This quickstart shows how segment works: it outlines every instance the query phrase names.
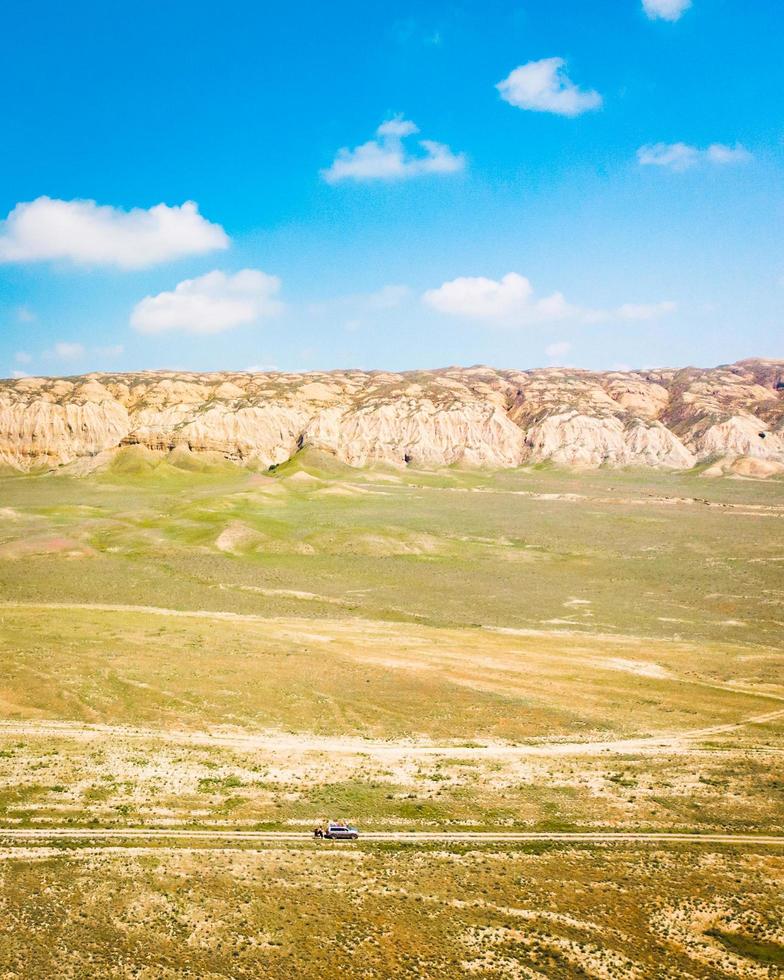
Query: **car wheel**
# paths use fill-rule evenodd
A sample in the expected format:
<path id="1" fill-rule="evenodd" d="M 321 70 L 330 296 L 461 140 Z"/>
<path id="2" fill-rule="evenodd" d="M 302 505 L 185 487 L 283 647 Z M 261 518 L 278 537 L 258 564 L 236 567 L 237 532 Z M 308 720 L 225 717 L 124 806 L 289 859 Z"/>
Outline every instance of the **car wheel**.
<path id="1" fill-rule="evenodd" d="M 356 840 L 358 839 L 358 835 L 356 834 L 352 834 L 350 838 L 352 840 Z"/>

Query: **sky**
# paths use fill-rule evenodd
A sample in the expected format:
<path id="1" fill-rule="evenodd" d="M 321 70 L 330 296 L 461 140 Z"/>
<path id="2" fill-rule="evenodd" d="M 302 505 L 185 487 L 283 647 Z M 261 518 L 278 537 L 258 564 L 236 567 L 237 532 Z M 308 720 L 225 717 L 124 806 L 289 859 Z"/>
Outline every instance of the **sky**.
<path id="1" fill-rule="evenodd" d="M 0 7 L 0 376 L 79 374 L 92 371 L 410 369 L 479 364 L 521 369 L 560 364 L 595 369 L 720 364 L 748 357 L 784 357 L 784 5 L 778 0 L 455 0 L 275 4 L 249 0 L 6 0 Z"/>

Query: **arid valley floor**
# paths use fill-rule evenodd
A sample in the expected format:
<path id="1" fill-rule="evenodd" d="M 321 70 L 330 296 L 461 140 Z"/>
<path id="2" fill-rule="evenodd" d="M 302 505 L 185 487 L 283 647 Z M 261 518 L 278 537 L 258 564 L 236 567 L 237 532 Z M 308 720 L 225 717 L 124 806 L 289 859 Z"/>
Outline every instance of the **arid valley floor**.
<path id="1" fill-rule="evenodd" d="M 308 450 L 267 474 L 180 453 L 166 459 L 138 447 L 120 450 L 106 471 L 87 476 L 3 475 L 0 492 L 0 977 L 228 977 L 773 978 L 784 971 L 784 608 L 784 497 L 782 481 L 629 470 L 574 472 L 539 466 L 499 472 L 352 469 Z M 356 843 L 312 841 L 313 825 L 342 816 L 368 833 Z"/>

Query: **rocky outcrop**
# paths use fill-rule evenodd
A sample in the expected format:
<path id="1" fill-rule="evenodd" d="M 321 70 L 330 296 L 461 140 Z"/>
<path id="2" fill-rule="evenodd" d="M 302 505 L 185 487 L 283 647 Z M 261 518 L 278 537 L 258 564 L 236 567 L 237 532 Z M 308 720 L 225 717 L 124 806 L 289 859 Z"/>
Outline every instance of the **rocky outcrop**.
<path id="1" fill-rule="evenodd" d="M 0 462 L 23 471 L 71 464 L 77 470 L 92 459 L 105 461 L 121 446 L 142 446 L 150 450 L 218 454 L 230 460 L 265 468 L 285 461 L 305 445 L 326 451 L 352 466 L 383 464 L 429 467 L 452 465 L 507 467 L 547 460 L 567 466 L 646 466 L 682 469 L 706 460 L 721 461 L 717 472 L 752 476 L 779 473 L 784 461 L 784 361 L 746 361 L 718 368 L 599 373 L 564 369 L 505 371 L 482 367 L 401 373 L 346 371 L 300 374 L 204 373 L 164 372 L 0 381 Z"/>

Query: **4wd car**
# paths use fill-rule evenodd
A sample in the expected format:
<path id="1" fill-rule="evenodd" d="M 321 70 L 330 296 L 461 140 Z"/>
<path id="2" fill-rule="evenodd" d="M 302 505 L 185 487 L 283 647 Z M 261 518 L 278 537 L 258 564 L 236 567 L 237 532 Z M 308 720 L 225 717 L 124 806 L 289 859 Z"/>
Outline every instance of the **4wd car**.
<path id="1" fill-rule="evenodd" d="M 348 824 L 329 822 L 324 836 L 328 839 L 345 839 L 354 840 L 358 839 L 359 833 L 356 828 Z"/>

